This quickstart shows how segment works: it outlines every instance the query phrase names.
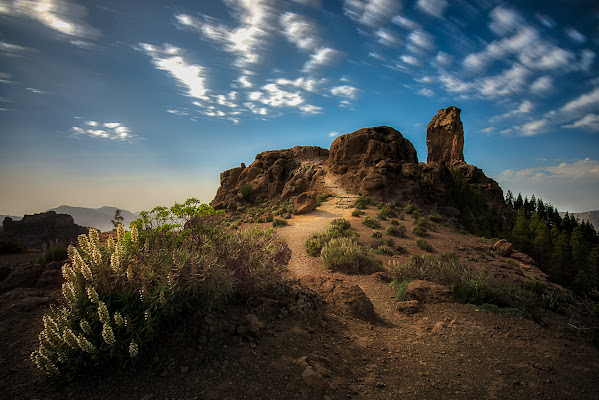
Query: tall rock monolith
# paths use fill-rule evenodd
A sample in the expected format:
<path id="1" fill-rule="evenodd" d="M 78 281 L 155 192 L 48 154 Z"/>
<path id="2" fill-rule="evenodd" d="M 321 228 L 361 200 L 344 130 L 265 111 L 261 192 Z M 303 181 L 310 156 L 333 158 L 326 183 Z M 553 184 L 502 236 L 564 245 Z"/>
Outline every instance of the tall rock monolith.
<path id="1" fill-rule="evenodd" d="M 460 117 L 461 110 L 453 105 L 447 108 L 439 110 L 436 116 L 433 117 L 427 128 L 427 137 L 426 141 L 428 150 L 427 159 L 427 163 L 443 162 L 450 164 L 464 161 L 463 149 L 464 145 L 464 135 L 463 126 Z"/>

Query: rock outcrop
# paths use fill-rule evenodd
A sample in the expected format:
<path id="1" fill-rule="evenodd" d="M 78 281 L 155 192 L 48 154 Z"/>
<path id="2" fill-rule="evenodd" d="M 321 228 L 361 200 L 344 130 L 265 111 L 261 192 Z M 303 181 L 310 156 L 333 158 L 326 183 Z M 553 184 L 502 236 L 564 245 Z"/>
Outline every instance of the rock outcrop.
<path id="1" fill-rule="evenodd" d="M 269 151 L 263 152 L 257 155 L 254 162 L 248 168 L 244 165 L 221 173 L 220 180 L 220 186 L 214 199 L 210 204 L 216 208 L 234 208 L 259 198 L 281 201 L 288 200 L 309 190 L 318 188 L 318 178 L 323 176 L 323 172 L 321 166 L 328 157 L 329 151 L 320 147 L 310 146 L 297 146 L 292 149 Z"/>
<path id="2" fill-rule="evenodd" d="M 461 110 L 453 105 L 447 108 L 439 110 L 437 114 L 427 126 L 427 136 L 426 141 L 428 150 L 427 163 L 440 162 L 444 162 L 449 164 L 464 161 L 463 149 L 464 145 L 464 134 L 463 125 L 460 118 Z"/>
<path id="3" fill-rule="evenodd" d="M 72 216 L 65 214 L 58 214 L 52 210 L 47 212 L 31 215 L 26 215 L 19 221 L 13 221 L 10 217 L 6 217 L 3 222 L 3 232 L 0 234 L 0 238 L 4 240 L 12 240 L 31 248 L 41 249 L 44 243 L 48 244 L 55 241 L 64 242 L 70 242 L 76 240 L 78 235 L 87 233 L 88 229 L 75 224 Z"/>
<path id="4" fill-rule="evenodd" d="M 465 163 L 463 155 L 464 136 L 459 109 L 454 106 L 438 112 L 427 127 L 428 163 L 419 163 L 414 145 L 395 129 L 385 126 L 365 128 L 336 138 L 328 150 L 317 147 L 296 147 L 292 149 L 261 152 L 249 167 L 242 166 L 221 173 L 221 185 L 211 205 L 217 208 L 235 209 L 260 198 L 276 201 L 283 201 L 295 198 L 297 211 L 310 212 L 315 205 L 316 196 L 327 192 L 324 182 L 325 176 L 350 195 L 368 196 L 379 202 L 410 202 L 425 205 L 435 205 L 453 185 L 451 170 L 460 173 L 471 186 L 482 191 L 490 203 L 503 203 L 503 192 L 497 183 L 488 177 L 477 167 Z"/>

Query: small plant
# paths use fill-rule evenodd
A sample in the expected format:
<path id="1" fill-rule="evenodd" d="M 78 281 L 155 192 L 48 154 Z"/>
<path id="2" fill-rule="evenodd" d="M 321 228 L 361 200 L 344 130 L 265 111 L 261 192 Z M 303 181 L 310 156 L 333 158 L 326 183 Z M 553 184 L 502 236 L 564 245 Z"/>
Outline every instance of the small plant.
<path id="1" fill-rule="evenodd" d="M 427 229 L 419 226 L 414 226 L 412 231 L 415 235 L 423 237 L 427 235 Z"/>
<path id="2" fill-rule="evenodd" d="M 413 281 L 415 279 L 408 278 L 401 281 L 393 281 L 388 285 L 395 288 L 396 288 L 397 292 L 396 299 L 396 301 L 400 302 L 408 300 L 407 299 L 407 290 L 409 283 Z"/>
<path id="3" fill-rule="evenodd" d="M 62 261 L 68 258 L 68 244 L 56 240 L 53 244 L 52 241 L 49 246 L 44 243 L 42 246 L 42 255 L 38 261 L 39 265 L 45 265 L 51 262 L 56 261 Z"/>
<path id="4" fill-rule="evenodd" d="M 357 199 L 354 204 L 354 207 L 358 209 L 364 209 L 368 207 L 369 205 L 373 205 L 376 203 L 369 197 L 361 197 Z"/>
<path id="5" fill-rule="evenodd" d="M 411 213 L 411 215 L 412 219 L 414 220 L 418 220 L 422 216 L 420 212 L 420 211 L 417 210 Z"/>
<path id="6" fill-rule="evenodd" d="M 392 248 L 394 248 L 394 246 L 395 244 L 393 239 L 391 238 L 386 238 L 384 242 L 385 244 L 386 245 Z"/>
<path id="7" fill-rule="evenodd" d="M 352 211 L 352 214 L 350 214 L 354 217 L 360 217 L 363 213 L 360 209 L 356 208 Z"/>
<path id="8" fill-rule="evenodd" d="M 386 234 L 390 236 L 401 237 L 405 237 L 406 233 L 407 230 L 406 230 L 405 226 L 401 225 L 395 226 L 391 225 L 393 226 L 388 226 L 385 231 Z"/>
<path id="9" fill-rule="evenodd" d="M 418 217 L 414 222 L 415 225 L 421 227 L 425 229 L 429 229 L 431 225 L 431 223 L 429 219 L 422 217 Z"/>
<path id="10" fill-rule="evenodd" d="M 376 229 L 380 227 L 380 223 L 376 220 L 368 216 L 367 216 L 363 218 L 362 223 L 364 225 L 373 229 Z"/>
<path id="11" fill-rule="evenodd" d="M 272 221 L 272 226 L 276 228 L 277 227 L 285 226 L 289 224 L 288 223 L 286 220 L 282 220 L 277 218 Z"/>
<path id="12" fill-rule="evenodd" d="M 251 195 L 253 191 L 253 187 L 251 185 L 247 184 L 244 184 L 239 187 L 238 192 L 241 193 L 241 194 L 246 202 L 249 201 Z"/>
<path id="13" fill-rule="evenodd" d="M 445 220 L 446 219 L 442 216 L 438 214 L 432 214 L 428 216 L 428 219 L 432 221 L 432 222 L 439 223 Z"/>
<path id="14" fill-rule="evenodd" d="M 321 194 L 317 196 L 317 204 L 319 205 L 324 202 L 328 200 L 328 198 L 333 197 L 333 195 L 329 193 L 325 194 Z"/>
<path id="15" fill-rule="evenodd" d="M 381 245 L 376 248 L 375 253 L 379 254 L 384 255 L 392 256 L 394 253 L 393 249 L 390 247 L 385 245 Z"/>
<path id="16" fill-rule="evenodd" d="M 340 271 L 353 274 L 361 273 L 368 274 L 378 271 L 382 269 L 382 262 L 372 255 L 366 248 L 359 245 L 355 240 L 348 238 L 333 238 L 322 249 L 321 256 L 323 260 L 325 268 L 334 271 Z"/>
<path id="17" fill-rule="evenodd" d="M 282 217 L 285 219 L 291 219 L 292 215 L 291 217 L 291 213 L 287 212 L 286 212 L 282 214 Z"/>
<path id="18" fill-rule="evenodd" d="M 317 257 L 321 255 L 322 248 L 331 240 L 335 238 L 345 237 L 346 238 L 354 238 L 358 235 L 351 230 L 351 223 L 343 218 L 337 218 L 332 221 L 325 229 L 323 233 L 315 233 L 310 235 L 304 242 L 304 246 L 307 252 L 310 256 Z"/>
<path id="19" fill-rule="evenodd" d="M 434 249 L 433 248 L 426 240 L 422 239 L 418 239 L 416 242 L 416 245 L 423 250 L 430 252 Z"/>
<path id="20" fill-rule="evenodd" d="M 27 249 L 25 246 L 20 243 L 10 240 L 4 240 L 0 241 L 0 254 L 15 253 L 22 253 L 26 251 Z"/>
<path id="21" fill-rule="evenodd" d="M 370 236 L 370 237 L 379 239 L 382 238 L 383 234 L 379 231 L 373 231 L 371 235 Z"/>
<path id="22" fill-rule="evenodd" d="M 398 226 L 400 225 L 399 221 L 398 221 L 394 219 L 393 219 L 390 221 L 392 225 Z"/>
<path id="23" fill-rule="evenodd" d="M 404 206 L 403 211 L 407 214 L 411 214 L 416 211 L 418 210 L 419 211 L 418 207 L 414 204 L 406 204 L 408 205 Z"/>

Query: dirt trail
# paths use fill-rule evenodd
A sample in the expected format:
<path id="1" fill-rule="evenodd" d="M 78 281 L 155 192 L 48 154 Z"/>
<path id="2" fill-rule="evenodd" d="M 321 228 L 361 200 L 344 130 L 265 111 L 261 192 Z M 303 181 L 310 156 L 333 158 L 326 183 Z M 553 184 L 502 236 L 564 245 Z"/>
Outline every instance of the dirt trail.
<path id="1" fill-rule="evenodd" d="M 322 204 L 319 209 L 309 214 L 294 217 L 289 226 L 278 231 L 285 238 L 292 252 L 288 268 L 291 274 L 299 277 L 306 275 L 335 275 L 342 276 L 348 281 L 359 286 L 371 301 L 378 315 L 388 323 L 395 325 L 399 320 L 393 306 L 394 304 L 395 291 L 382 282 L 368 275 L 356 275 L 334 274 L 324 269 L 322 259 L 309 256 L 302 245 L 306 237 L 315 232 L 322 232 L 327 225 L 335 218 L 348 218 L 351 214 L 353 204 L 359 196 L 348 194 L 337 184 L 334 176 L 327 174 L 324 178 L 324 184 L 328 191 L 335 196 Z"/>

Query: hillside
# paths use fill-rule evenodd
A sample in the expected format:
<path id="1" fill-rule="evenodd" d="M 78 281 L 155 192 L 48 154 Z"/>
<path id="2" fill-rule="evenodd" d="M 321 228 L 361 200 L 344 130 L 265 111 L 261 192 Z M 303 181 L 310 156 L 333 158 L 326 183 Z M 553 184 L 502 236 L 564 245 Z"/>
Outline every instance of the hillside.
<path id="1" fill-rule="evenodd" d="M 77 225 L 88 227 L 93 227 L 104 232 L 109 231 L 113 229 L 113 225 L 111 221 L 114 217 L 116 209 L 118 208 L 106 206 L 99 208 L 94 208 L 76 207 L 65 205 L 63 205 L 52 209 L 49 211 L 55 211 L 58 213 L 71 215 Z M 121 216 L 124 217 L 123 226 L 128 226 L 130 222 L 138 218 L 140 214 L 121 209 Z"/>
<path id="2" fill-rule="evenodd" d="M 585 221 L 589 222 L 594 226 L 595 230 L 599 230 L 599 210 L 594 210 L 596 211 L 591 211 L 576 213 L 569 213 L 571 214 L 577 219 L 581 221 Z M 565 212 L 559 212 L 562 217 L 565 215 Z"/>

